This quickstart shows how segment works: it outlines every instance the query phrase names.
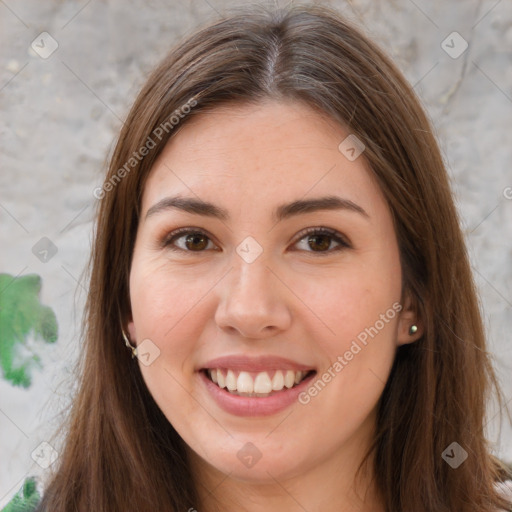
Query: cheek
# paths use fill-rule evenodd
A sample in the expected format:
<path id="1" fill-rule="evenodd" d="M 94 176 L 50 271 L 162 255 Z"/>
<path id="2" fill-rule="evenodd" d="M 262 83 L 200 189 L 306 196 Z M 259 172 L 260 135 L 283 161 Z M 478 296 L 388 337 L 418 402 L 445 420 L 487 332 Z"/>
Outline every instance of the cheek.
<path id="1" fill-rule="evenodd" d="M 140 367 L 147 384 L 153 394 L 158 395 L 157 388 L 166 388 L 169 396 L 175 394 L 173 376 L 182 380 L 177 374 L 191 374 L 192 364 L 191 356 L 196 348 L 194 343 L 199 337 L 199 322 L 197 322 L 198 304 L 204 291 L 199 282 L 186 279 L 175 273 L 170 274 L 162 264 L 156 265 L 134 259 L 130 279 L 130 294 L 133 320 L 137 337 L 137 344 L 150 340 L 155 345 L 158 356 L 151 365 L 145 366 L 140 358 Z"/>
<path id="2" fill-rule="evenodd" d="M 330 273 L 314 279 L 309 275 L 296 276 L 294 290 L 312 314 L 322 325 L 323 339 L 328 340 L 335 348 L 342 349 L 343 345 L 377 323 L 377 329 L 388 337 L 394 333 L 398 318 L 396 309 L 400 300 L 401 290 L 400 266 L 395 264 L 394 259 L 381 265 L 364 263 L 347 266 L 347 269 L 337 269 Z"/>
<path id="3" fill-rule="evenodd" d="M 325 421 L 325 435 L 334 439 L 348 438 L 368 421 L 384 389 L 395 357 L 400 293 L 394 284 L 383 289 L 381 284 L 371 285 L 373 276 L 357 273 L 339 280 L 336 286 L 312 295 L 316 299 L 313 306 L 326 326 L 315 338 L 315 344 L 325 362 L 312 382 L 298 400 L 313 417 L 322 417 Z"/>
<path id="4" fill-rule="evenodd" d="M 165 258 L 153 259 L 135 256 L 130 276 L 130 295 L 133 318 L 139 338 L 153 336 L 155 342 L 166 343 L 175 338 L 175 332 L 181 330 L 184 326 L 193 327 L 193 317 L 206 289 L 211 288 L 213 280 L 212 276 L 199 276 L 185 270 L 175 270 Z"/>
<path id="5" fill-rule="evenodd" d="M 349 410 L 356 404 L 362 413 L 371 409 L 378 399 L 387 380 L 395 356 L 401 291 L 401 277 L 398 253 L 391 251 L 388 256 L 379 251 L 372 251 L 349 266 L 349 271 L 338 270 L 330 279 L 321 279 L 313 288 L 307 276 L 302 279 L 299 293 L 306 298 L 307 306 L 321 322 L 323 326 L 317 332 L 315 343 L 324 356 L 325 365 L 318 376 L 329 389 L 330 399 L 341 406 L 336 414 Z M 324 386 L 320 382 L 304 399 L 314 398 Z M 322 404 L 328 404 L 331 400 L 325 400 Z"/>
<path id="6" fill-rule="evenodd" d="M 188 417 L 195 409 L 187 390 L 192 386 L 189 380 L 193 374 L 192 356 L 197 348 L 194 340 L 199 339 L 199 328 L 200 324 L 197 320 L 197 304 L 201 297 L 201 287 L 197 284 L 184 282 L 176 273 L 170 275 L 163 265 L 156 265 L 134 259 L 130 280 L 130 292 L 133 320 L 137 336 L 137 344 L 141 347 L 150 340 L 151 353 L 158 355 L 147 364 L 143 357 L 139 357 L 139 366 L 146 385 L 159 407 L 173 425 L 176 420 L 172 415 L 176 410 L 175 404 L 180 404 L 178 419 Z"/>

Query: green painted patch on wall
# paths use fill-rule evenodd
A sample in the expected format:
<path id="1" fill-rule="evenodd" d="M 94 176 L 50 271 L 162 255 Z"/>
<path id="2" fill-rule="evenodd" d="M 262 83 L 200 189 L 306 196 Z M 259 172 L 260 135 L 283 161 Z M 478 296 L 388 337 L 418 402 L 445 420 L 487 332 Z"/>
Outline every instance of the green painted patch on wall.
<path id="1" fill-rule="evenodd" d="M 58 336 L 58 328 L 56 316 L 51 308 L 40 303 L 40 294 L 42 283 L 41 277 L 34 274 L 18 277 L 7 274 L 0 274 L 0 365 L 4 378 L 16 386 L 29 387 L 31 383 L 31 368 L 40 364 L 40 358 L 28 346 L 29 334 L 48 343 L 54 343 Z"/>
<path id="2" fill-rule="evenodd" d="M 33 512 L 36 508 L 40 500 L 40 495 L 36 488 L 35 478 L 31 477 L 25 480 L 23 487 L 14 497 L 5 508 L 2 509 L 2 512 Z"/>

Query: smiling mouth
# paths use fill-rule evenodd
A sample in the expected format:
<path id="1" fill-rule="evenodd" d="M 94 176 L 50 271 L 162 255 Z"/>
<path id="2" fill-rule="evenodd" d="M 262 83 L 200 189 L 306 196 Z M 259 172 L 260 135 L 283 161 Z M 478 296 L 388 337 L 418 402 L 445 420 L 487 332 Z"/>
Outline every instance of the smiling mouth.
<path id="1" fill-rule="evenodd" d="M 314 370 L 304 371 L 282 370 L 273 370 L 258 372 L 241 371 L 223 368 L 210 368 L 202 370 L 208 379 L 220 388 L 225 390 L 231 394 L 246 397 L 257 397 L 262 398 L 271 396 L 295 387 L 305 380 L 313 376 L 317 372 Z"/>

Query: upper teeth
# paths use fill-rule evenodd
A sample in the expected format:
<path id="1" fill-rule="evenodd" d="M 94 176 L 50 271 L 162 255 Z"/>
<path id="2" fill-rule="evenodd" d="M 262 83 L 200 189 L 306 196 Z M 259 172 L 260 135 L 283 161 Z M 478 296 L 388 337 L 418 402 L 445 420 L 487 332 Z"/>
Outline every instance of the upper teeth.
<path id="1" fill-rule="evenodd" d="M 281 391 L 284 387 L 289 388 L 301 381 L 307 372 L 287 370 L 276 370 L 272 378 L 267 371 L 252 374 L 246 371 L 240 371 L 237 376 L 237 372 L 229 369 L 227 371 L 223 369 L 208 369 L 208 373 L 212 381 L 218 384 L 219 387 L 226 388 L 230 391 L 234 391 L 242 393 L 257 393 L 266 394 L 275 391 Z"/>

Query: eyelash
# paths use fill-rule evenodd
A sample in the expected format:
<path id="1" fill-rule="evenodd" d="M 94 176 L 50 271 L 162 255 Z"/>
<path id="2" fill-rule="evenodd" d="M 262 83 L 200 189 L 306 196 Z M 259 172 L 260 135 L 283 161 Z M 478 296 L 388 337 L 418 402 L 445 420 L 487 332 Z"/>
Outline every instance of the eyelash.
<path id="1" fill-rule="evenodd" d="M 335 242 L 339 245 L 333 249 L 331 249 L 324 251 L 304 251 L 320 256 L 327 255 L 343 249 L 352 248 L 349 242 L 337 231 L 329 228 L 321 227 L 313 227 L 305 230 L 299 234 L 293 245 L 295 245 L 302 240 L 313 235 L 322 235 L 330 237 Z M 205 236 L 208 240 L 208 241 L 213 243 L 210 236 L 203 230 L 199 228 L 181 228 L 171 233 L 162 240 L 162 247 L 178 252 L 197 253 L 203 252 L 208 249 L 200 251 L 192 251 L 173 246 L 174 242 L 185 235 L 194 234 L 199 234 Z"/>

